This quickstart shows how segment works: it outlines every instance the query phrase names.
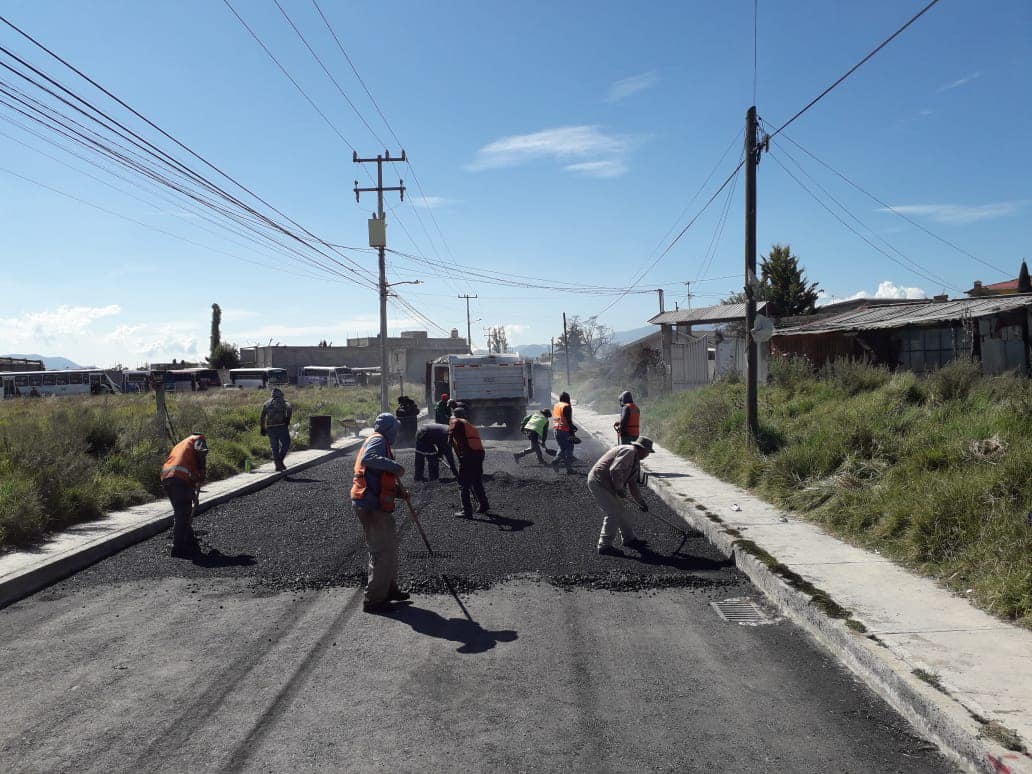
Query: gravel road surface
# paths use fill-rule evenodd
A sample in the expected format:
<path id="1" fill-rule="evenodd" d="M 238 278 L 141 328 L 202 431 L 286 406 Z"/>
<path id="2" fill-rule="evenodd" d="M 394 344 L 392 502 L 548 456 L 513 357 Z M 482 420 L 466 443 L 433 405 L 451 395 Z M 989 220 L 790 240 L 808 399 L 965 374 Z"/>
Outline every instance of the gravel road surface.
<path id="1" fill-rule="evenodd" d="M 672 556 L 683 536 L 654 518 L 634 511 L 635 525 L 649 548 L 613 558 L 594 554 L 601 517 L 585 488 L 586 464 L 569 477 L 526 457 L 517 465 L 511 455 L 523 444 L 487 434 L 490 515 L 457 519 L 458 488 L 451 480 L 411 487 L 436 556 L 430 557 L 410 521 L 401 519 L 403 583 L 414 591 L 413 603 L 382 617 L 360 612 L 365 548 L 346 496 L 353 456 L 336 459 L 207 512 L 197 521 L 206 555 L 196 561 L 169 559 L 167 534 L 134 546 L 0 613 L 0 771 L 643 771 L 942 772 L 954 769 L 887 707 L 786 621 L 752 627 L 720 620 L 709 603 L 727 598 L 763 599 L 741 574 L 696 533 Z M 592 462 L 602 448 L 587 440 L 577 454 Z M 652 513 L 675 523 L 678 518 L 654 497 Z M 413 452 L 401 449 L 398 460 L 411 472 Z M 443 577 L 460 593 L 460 607 Z"/>

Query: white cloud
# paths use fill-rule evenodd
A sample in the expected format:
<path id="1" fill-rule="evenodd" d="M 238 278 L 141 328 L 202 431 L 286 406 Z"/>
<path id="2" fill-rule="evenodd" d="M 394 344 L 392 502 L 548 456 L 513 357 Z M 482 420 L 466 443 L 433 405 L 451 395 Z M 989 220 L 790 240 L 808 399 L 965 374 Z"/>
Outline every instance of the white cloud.
<path id="1" fill-rule="evenodd" d="M 866 298 L 881 299 L 916 300 L 927 298 L 927 294 L 922 288 L 898 286 L 891 281 L 886 280 L 879 283 L 877 289 L 873 294 L 864 290 L 858 291 L 844 300 L 849 300 Z"/>
<path id="2" fill-rule="evenodd" d="M 563 162 L 565 170 L 610 177 L 621 174 L 626 170 L 623 160 L 633 144 L 632 138 L 608 134 L 596 126 L 583 125 L 554 128 L 528 134 L 508 136 L 492 142 L 478 150 L 473 162 L 468 167 L 473 171 L 515 166 L 543 159 L 552 159 Z"/>
<path id="3" fill-rule="evenodd" d="M 881 208 L 879 212 L 893 212 L 927 218 L 935 222 L 951 224 L 966 224 L 1014 215 L 1028 204 L 1028 200 L 1015 200 L 979 205 L 935 204 L 895 205 L 890 208 Z"/>
<path id="4" fill-rule="evenodd" d="M 410 197 L 412 205 L 417 208 L 428 209 L 438 209 L 450 206 L 459 203 L 458 200 L 437 196 L 419 196 L 415 197 Z"/>
<path id="5" fill-rule="evenodd" d="M 565 166 L 563 170 L 579 173 L 593 177 L 606 178 L 617 177 L 623 174 L 627 171 L 626 165 L 621 160 L 599 160 L 601 161 L 582 162 Z"/>
<path id="6" fill-rule="evenodd" d="M 948 84 L 946 84 L 938 88 L 936 92 L 940 93 L 957 88 L 981 77 L 982 73 L 980 71 L 976 71 L 967 75 Z"/>
<path id="7" fill-rule="evenodd" d="M 611 85 L 605 101 L 609 103 L 616 103 L 632 95 L 651 88 L 658 80 L 655 70 L 645 73 L 618 80 Z"/>
<path id="8" fill-rule="evenodd" d="M 11 345 L 34 344 L 38 343 L 51 344 L 65 338 L 82 336 L 87 333 L 92 323 L 96 320 L 121 314 L 121 307 L 116 304 L 99 307 L 61 305 L 54 310 L 27 313 L 15 318 L 0 318 L 0 341 L 5 349 Z"/>

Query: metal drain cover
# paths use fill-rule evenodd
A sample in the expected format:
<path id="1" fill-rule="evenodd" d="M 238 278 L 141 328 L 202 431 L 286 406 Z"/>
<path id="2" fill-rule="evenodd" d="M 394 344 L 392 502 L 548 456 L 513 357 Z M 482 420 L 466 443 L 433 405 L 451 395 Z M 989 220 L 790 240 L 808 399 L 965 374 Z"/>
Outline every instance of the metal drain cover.
<path id="1" fill-rule="evenodd" d="M 744 598 L 734 598 L 710 603 L 720 617 L 729 622 L 743 625 L 754 626 L 770 624 L 776 622 L 765 613 L 753 600 Z"/>

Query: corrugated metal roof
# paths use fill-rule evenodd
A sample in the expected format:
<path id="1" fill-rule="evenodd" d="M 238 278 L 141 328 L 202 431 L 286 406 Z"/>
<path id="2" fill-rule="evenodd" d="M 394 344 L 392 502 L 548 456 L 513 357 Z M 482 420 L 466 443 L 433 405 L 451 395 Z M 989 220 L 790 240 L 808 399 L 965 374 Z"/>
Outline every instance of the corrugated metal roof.
<path id="1" fill-rule="evenodd" d="M 685 323 L 700 324 L 732 322 L 746 319 L 746 304 L 725 304 L 695 309 L 687 309 L 661 312 L 648 321 L 651 325 Z M 757 302 L 757 313 L 761 313 L 766 308 L 766 302 Z"/>
<path id="2" fill-rule="evenodd" d="M 965 318 L 978 318 L 1025 307 L 1032 306 L 1032 295 L 1015 295 L 978 298 L 957 299 L 949 301 L 917 301 L 908 304 L 868 307 L 817 320 L 776 331 L 775 336 L 783 336 L 897 328 L 930 325 L 961 320 Z"/>

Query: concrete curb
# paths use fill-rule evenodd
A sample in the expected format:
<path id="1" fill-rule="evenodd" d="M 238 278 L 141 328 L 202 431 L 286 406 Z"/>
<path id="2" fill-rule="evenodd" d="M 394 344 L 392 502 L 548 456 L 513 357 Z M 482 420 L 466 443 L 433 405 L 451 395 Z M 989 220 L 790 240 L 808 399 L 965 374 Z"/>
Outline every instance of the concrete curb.
<path id="1" fill-rule="evenodd" d="M 1032 771 L 1032 760 L 1025 754 L 1011 752 L 984 735 L 984 723 L 954 699 L 914 676 L 909 665 L 882 646 L 874 635 L 866 635 L 847 628 L 844 620 L 831 617 L 814 605 L 812 596 L 794 587 L 743 546 L 741 536 L 730 533 L 721 522 L 706 516 L 707 511 L 692 507 L 673 492 L 665 480 L 650 475 L 647 486 L 692 527 L 704 535 L 717 549 L 736 562 L 736 566 L 792 621 L 803 629 L 872 690 L 885 700 L 926 738 L 933 742 L 968 771 L 1004 774 Z M 612 443 L 610 435 L 581 425 L 607 449 Z"/>
<path id="2" fill-rule="evenodd" d="M 132 545 L 145 540 L 172 527 L 172 509 L 166 508 L 163 514 L 126 528 L 114 531 L 108 535 L 87 543 L 81 547 L 40 563 L 23 571 L 17 572 L 0 582 L 0 609 L 65 578 Z M 264 473 L 255 478 L 254 474 L 242 473 L 216 483 L 224 484 L 239 480 L 239 486 L 234 486 L 207 499 L 199 504 L 195 514 L 199 515 L 218 505 L 265 488 L 281 480 L 288 475 L 319 465 L 360 445 L 365 438 L 344 438 L 336 441 L 330 450 L 290 467 L 284 472 Z"/>

